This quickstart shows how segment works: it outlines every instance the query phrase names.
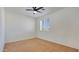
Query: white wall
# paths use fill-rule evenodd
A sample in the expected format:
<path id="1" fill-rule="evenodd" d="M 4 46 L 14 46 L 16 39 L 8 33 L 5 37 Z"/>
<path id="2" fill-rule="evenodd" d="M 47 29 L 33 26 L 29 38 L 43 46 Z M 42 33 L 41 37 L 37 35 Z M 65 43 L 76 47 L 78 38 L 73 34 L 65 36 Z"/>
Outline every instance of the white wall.
<path id="1" fill-rule="evenodd" d="M 6 42 L 12 42 L 22 40 L 31 38 L 35 36 L 35 20 L 33 18 L 19 14 L 14 12 L 8 11 L 6 9 Z"/>
<path id="2" fill-rule="evenodd" d="M 79 50 L 79 8 L 65 8 L 61 10 L 49 15 L 43 16 L 37 19 L 37 35 L 40 39 L 41 38 L 54 42 L 55 42 L 68 46 L 75 48 L 78 48 Z M 50 18 L 51 26 L 51 27 L 49 32 L 40 32 L 39 29 L 39 20 L 41 20 L 47 17 L 48 18 L 49 17 Z"/>
<path id="3" fill-rule="evenodd" d="M 0 7 L 0 52 L 3 51 L 5 39 L 5 29 L 4 31 L 5 27 L 5 17 L 4 8 Z"/>

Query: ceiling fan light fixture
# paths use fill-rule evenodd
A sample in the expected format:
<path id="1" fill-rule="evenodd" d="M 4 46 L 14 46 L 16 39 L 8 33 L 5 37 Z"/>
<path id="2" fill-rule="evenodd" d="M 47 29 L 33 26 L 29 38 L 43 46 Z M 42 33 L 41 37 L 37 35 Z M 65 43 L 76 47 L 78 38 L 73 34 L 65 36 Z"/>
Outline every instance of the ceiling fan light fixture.
<path id="1" fill-rule="evenodd" d="M 38 11 L 34 11 L 33 14 L 36 14 L 37 12 Z"/>

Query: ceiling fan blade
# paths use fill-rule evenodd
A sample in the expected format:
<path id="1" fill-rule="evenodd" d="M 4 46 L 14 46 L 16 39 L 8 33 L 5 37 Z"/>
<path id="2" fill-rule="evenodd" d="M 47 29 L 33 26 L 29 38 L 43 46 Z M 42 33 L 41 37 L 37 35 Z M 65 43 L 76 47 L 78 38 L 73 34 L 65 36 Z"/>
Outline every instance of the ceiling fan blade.
<path id="1" fill-rule="evenodd" d="M 33 11 L 33 9 L 25 9 L 28 11 Z"/>
<path id="2" fill-rule="evenodd" d="M 43 7 L 42 10 L 45 10 Z"/>
<path id="3" fill-rule="evenodd" d="M 37 8 L 37 10 L 39 10 L 43 8 L 44 7 L 41 7 Z"/>

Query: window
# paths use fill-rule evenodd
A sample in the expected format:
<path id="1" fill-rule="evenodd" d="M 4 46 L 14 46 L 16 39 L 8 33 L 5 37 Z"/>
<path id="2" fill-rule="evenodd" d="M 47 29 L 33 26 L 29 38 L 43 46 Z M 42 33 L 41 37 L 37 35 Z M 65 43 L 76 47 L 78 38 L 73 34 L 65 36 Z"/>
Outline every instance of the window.
<path id="1" fill-rule="evenodd" d="M 40 31 L 49 31 L 49 19 L 43 19 L 45 20 L 40 20 Z"/>
<path id="2" fill-rule="evenodd" d="M 41 19 L 40 22 L 40 31 L 44 30 L 43 29 L 42 24 L 43 23 Z"/>

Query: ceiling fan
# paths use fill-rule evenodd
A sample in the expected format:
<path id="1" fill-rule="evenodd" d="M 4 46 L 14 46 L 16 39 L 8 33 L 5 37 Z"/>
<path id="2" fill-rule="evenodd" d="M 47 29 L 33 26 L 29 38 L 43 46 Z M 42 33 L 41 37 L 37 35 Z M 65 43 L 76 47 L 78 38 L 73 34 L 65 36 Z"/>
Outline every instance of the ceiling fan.
<path id="1" fill-rule="evenodd" d="M 26 9 L 26 11 L 33 11 L 33 14 L 39 13 L 43 13 L 39 10 L 45 10 L 44 7 L 32 7 L 32 9 Z"/>

